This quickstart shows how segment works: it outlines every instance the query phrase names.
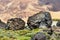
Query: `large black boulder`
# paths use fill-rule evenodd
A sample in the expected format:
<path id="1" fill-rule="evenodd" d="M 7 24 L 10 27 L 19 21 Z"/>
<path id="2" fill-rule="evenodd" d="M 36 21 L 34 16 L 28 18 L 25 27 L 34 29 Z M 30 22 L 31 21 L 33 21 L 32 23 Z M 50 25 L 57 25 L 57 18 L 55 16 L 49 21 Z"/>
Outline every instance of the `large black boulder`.
<path id="1" fill-rule="evenodd" d="M 58 21 L 56 25 L 56 26 L 60 27 L 60 21 Z"/>
<path id="2" fill-rule="evenodd" d="M 6 29 L 7 28 L 7 24 L 0 20 L 0 29 Z"/>
<path id="3" fill-rule="evenodd" d="M 33 36 L 32 36 L 31 40 L 47 40 L 46 35 L 43 33 L 39 32 L 37 33 Z"/>
<path id="4" fill-rule="evenodd" d="M 48 28 L 51 27 L 52 21 L 52 20 L 51 16 L 49 12 L 45 12 L 41 11 L 40 12 L 34 15 L 29 17 L 27 21 L 27 24 L 31 30 L 32 29 L 38 28 L 42 26 L 47 26 Z"/>
<path id="5" fill-rule="evenodd" d="M 13 30 L 21 30 L 25 28 L 25 22 L 20 18 L 12 18 L 7 21 L 8 29 Z"/>

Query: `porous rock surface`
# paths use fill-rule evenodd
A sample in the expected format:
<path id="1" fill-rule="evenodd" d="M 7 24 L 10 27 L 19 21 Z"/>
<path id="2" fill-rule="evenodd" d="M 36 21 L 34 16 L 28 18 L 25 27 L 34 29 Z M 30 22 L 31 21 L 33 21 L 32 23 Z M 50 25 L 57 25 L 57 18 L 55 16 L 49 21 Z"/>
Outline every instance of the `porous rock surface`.
<path id="1" fill-rule="evenodd" d="M 20 18 L 14 18 L 10 19 L 7 21 L 8 29 L 15 30 L 19 30 L 24 29 L 25 26 L 25 22 Z"/>
<path id="2" fill-rule="evenodd" d="M 49 12 L 44 12 L 42 11 L 34 15 L 29 17 L 27 21 L 27 24 L 31 30 L 32 29 L 38 28 L 43 26 L 50 27 L 51 27 L 52 21 L 52 20 L 51 16 Z"/>

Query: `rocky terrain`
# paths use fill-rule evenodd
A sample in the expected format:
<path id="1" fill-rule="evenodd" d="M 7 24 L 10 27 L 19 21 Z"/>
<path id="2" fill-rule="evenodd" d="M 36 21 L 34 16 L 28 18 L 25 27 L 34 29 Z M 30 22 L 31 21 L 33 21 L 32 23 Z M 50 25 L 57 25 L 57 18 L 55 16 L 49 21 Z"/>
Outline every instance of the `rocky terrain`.
<path id="1" fill-rule="evenodd" d="M 60 0 L 32 0 L 34 1 L 30 0 L 0 0 L 0 19 L 5 22 L 9 19 L 11 18 L 15 18 L 16 17 L 21 18 L 26 21 L 28 17 L 42 10 L 43 11 L 49 11 L 50 12 L 53 19 L 56 18 L 60 19 L 60 17 L 58 17 L 60 14 L 59 15 L 60 11 L 60 7 L 59 9 L 60 5 Z M 58 16 L 57 17 L 57 15 L 58 15 Z"/>
<path id="2" fill-rule="evenodd" d="M 24 27 L 28 27 L 28 26 L 25 26 L 25 24 L 27 22 L 28 17 L 32 16 L 33 15 L 40 12 L 41 11 L 45 12 L 46 11 L 50 13 L 53 20 L 60 19 L 60 0 L 0 0 L 0 19 L 2 20 L 0 21 L 0 28 L 4 27 L 3 28 L 6 28 L 6 27 L 11 26 L 10 28 L 12 28 L 12 29 L 19 29 L 21 27 L 22 28 L 24 26 Z M 35 37 L 33 37 L 34 35 L 37 37 L 38 37 L 38 35 L 35 35 L 36 33 L 41 32 L 45 34 L 48 40 L 60 40 L 60 28 L 59 27 L 54 26 L 54 24 L 53 24 L 52 29 L 53 29 L 53 32 L 50 31 L 48 28 L 45 29 L 45 28 L 43 29 L 41 28 L 39 29 L 38 27 L 37 29 L 29 30 L 29 28 L 26 28 L 22 30 L 16 30 L 14 31 L 14 30 L 5 30 L 5 29 L 0 29 L 0 40 L 31 40 L 31 37 L 35 38 Z M 13 19 L 11 20 L 11 18 L 22 18 L 19 20 L 18 19 Z M 43 38 L 43 36 L 41 36 L 35 40 L 36 40 L 38 39 L 39 40 L 40 37 L 42 37 Z M 59 25 L 60 23 L 58 22 Z M 17 24 L 15 25 L 15 23 Z M 8 24 L 8 26 L 6 24 Z M 48 20 L 46 19 L 46 20 Z M 11 25 L 11 24 L 13 24 Z M 48 16 L 48 15 L 47 15 Z M 39 18 L 38 18 L 39 19 Z M 10 20 L 11 20 L 11 21 Z M 24 21 L 23 20 L 24 20 Z M 38 22 L 39 23 L 39 22 Z M 22 23 L 22 24 L 21 23 Z M 56 23 L 55 24 L 56 24 Z M 17 25 L 18 24 L 18 25 Z M 20 24 L 21 24 L 21 25 Z M 40 34 L 39 34 L 40 35 Z M 51 35 L 50 34 L 51 34 Z M 43 40 L 44 40 L 44 39 Z"/>

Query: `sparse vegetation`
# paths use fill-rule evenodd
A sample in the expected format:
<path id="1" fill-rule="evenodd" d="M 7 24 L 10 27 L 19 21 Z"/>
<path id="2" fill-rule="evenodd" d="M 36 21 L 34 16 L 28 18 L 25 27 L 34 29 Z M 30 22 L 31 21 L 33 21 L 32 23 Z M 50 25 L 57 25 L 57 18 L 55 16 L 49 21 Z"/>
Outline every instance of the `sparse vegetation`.
<path id="1" fill-rule="evenodd" d="M 38 32 L 42 32 L 42 31 L 42 29 L 38 29 L 30 30 L 27 29 L 14 31 L 10 30 L 8 30 L 0 29 L 0 40 L 30 40 L 32 36 Z M 45 33 L 48 39 L 48 40 L 52 40 L 52 37 L 53 37 L 54 40 L 59 40 L 60 39 L 59 35 L 60 36 L 59 34 L 55 33 L 53 34 L 54 36 L 51 36 L 46 33 L 48 32 L 43 32 L 44 33 Z"/>
<path id="2" fill-rule="evenodd" d="M 60 21 L 60 19 L 53 19 L 53 21 Z"/>

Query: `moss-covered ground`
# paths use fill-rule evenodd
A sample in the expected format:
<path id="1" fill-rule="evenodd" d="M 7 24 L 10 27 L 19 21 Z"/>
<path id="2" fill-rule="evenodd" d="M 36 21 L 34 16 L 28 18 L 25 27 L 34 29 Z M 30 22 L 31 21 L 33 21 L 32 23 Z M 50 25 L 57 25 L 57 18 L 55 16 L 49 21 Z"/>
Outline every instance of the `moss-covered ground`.
<path id="1" fill-rule="evenodd" d="M 22 30 L 18 30 L 12 31 L 14 30 L 8 30 L 0 29 L 0 40 L 31 40 L 31 37 L 38 32 L 42 32 L 42 31 L 42 29 L 38 29 L 30 30 L 26 29 Z M 58 36 L 57 34 L 59 33 L 55 33 L 51 36 L 47 34 L 47 32 L 43 32 L 44 33 L 45 33 L 46 37 L 47 35 L 48 40 L 60 40 L 60 33 Z"/>

